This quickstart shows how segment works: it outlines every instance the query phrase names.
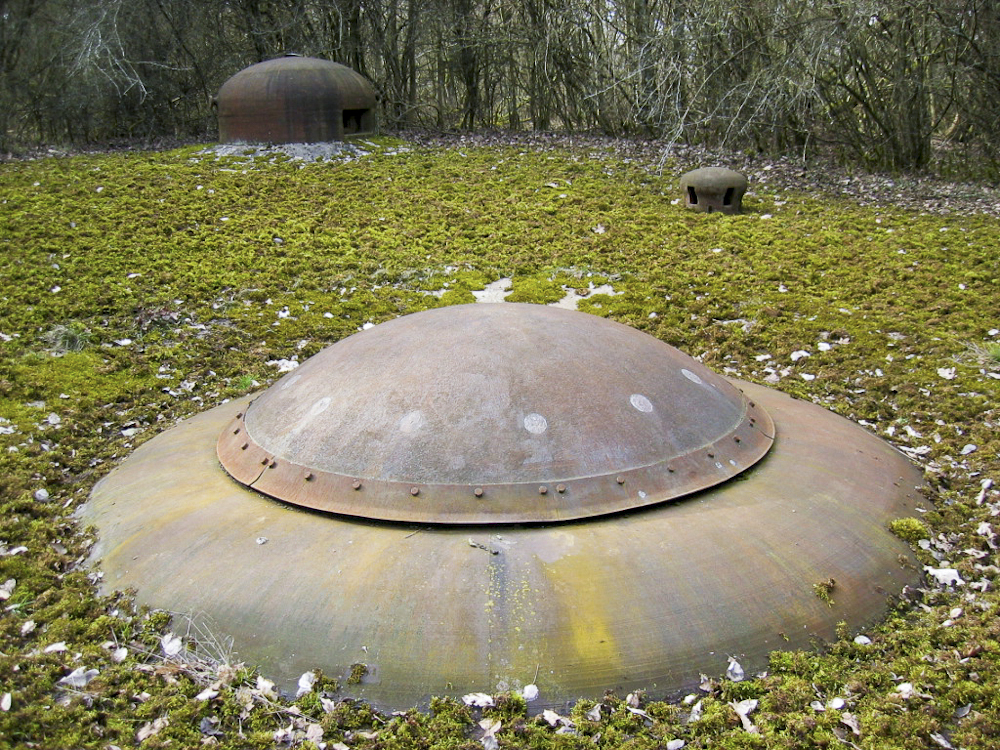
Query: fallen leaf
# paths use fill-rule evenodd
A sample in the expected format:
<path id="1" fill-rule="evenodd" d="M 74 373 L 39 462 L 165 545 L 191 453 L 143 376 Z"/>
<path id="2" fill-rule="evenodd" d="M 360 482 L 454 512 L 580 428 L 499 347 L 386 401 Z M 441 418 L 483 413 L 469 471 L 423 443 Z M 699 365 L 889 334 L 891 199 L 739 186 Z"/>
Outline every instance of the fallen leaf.
<path id="1" fill-rule="evenodd" d="M 305 732 L 305 740 L 313 743 L 319 747 L 322 741 L 324 732 L 322 726 L 316 722 L 308 725 Z"/>
<path id="2" fill-rule="evenodd" d="M 572 728 L 574 726 L 573 722 L 569 719 L 560 715 L 553 711 L 547 709 L 542 712 L 542 717 L 550 726 L 554 727 L 559 726 L 568 728 Z"/>
<path id="3" fill-rule="evenodd" d="M 270 360 L 266 362 L 267 365 L 277 367 L 279 373 L 287 373 L 297 368 L 300 364 L 298 361 L 286 359 L 279 359 L 277 360 Z"/>
<path id="4" fill-rule="evenodd" d="M 199 726 L 200 732 L 204 735 L 214 737 L 222 736 L 223 734 L 218 728 L 220 721 L 217 717 L 213 716 L 209 717 L 207 716 L 202 718 Z"/>
<path id="5" fill-rule="evenodd" d="M 843 712 L 839 721 L 851 730 L 854 735 L 860 736 L 861 732 L 860 728 L 860 724 L 856 716 L 848 712 Z"/>
<path id="6" fill-rule="evenodd" d="M 747 699 L 737 702 L 730 702 L 730 705 L 734 710 L 740 719 L 745 731 L 752 733 L 758 732 L 757 728 L 749 718 L 749 714 L 757 708 L 758 704 L 758 699 Z"/>
<path id="7" fill-rule="evenodd" d="M 203 701 L 208 701 L 213 699 L 219 695 L 219 690 L 210 687 L 203 690 L 197 695 L 195 697 L 196 700 Z"/>
<path id="8" fill-rule="evenodd" d="M 7 712 L 10 710 L 12 703 L 12 694 L 6 691 L 0 699 L 0 711 Z"/>
<path id="9" fill-rule="evenodd" d="M 471 693 L 463 696 L 462 700 L 467 705 L 478 707 L 480 708 L 493 706 L 495 704 L 493 697 L 488 694 L 482 693 Z"/>
<path id="10" fill-rule="evenodd" d="M 479 723 L 480 728 L 487 734 L 495 734 L 501 728 L 502 724 L 500 720 L 493 718 L 484 718 Z"/>
<path id="11" fill-rule="evenodd" d="M 79 667 L 58 681 L 58 684 L 65 685 L 72 688 L 82 688 L 89 684 L 100 672 L 96 669 L 87 669 L 84 667 Z"/>
<path id="12" fill-rule="evenodd" d="M 141 743 L 145 740 L 157 734 L 169 725 L 169 720 L 165 715 L 142 726 L 137 733 L 137 741 Z"/>
<path id="13" fill-rule="evenodd" d="M 295 739 L 295 733 L 294 724 L 290 723 L 287 728 L 282 728 L 273 732 L 273 740 L 278 743 L 288 744 L 292 745 Z"/>
<path id="14" fill-rule="evenodd" d="M 164 653 L 168 657 L 177 655 L 181 651 L 183 644 L 182 639 L 170 631 L 161 638 L 161 646 Z"/>
<path id="15" fill-rule="evenodd" d="M 936 569 L 929 566 L 925 566 L 925 571 L 935 579 L 939 585 L 945 586 L 954 585 L 960 585 L 964 583 L 957 570 L 953 568 L 946 568 Z"/>
<path id="16" fill-rule="evenodd" d="M 259 675 L 256 677 L 256 688 L 264 697 L 272 699 L 277 697 L 274 687 L 275 687 L 275 683 Z"/>
<path id="17" fill-rule="evenodd" d="M 549 709 L 545 709 L 542 714 L 542 718 L 551 726 L 556 726 L 559 722 L 561 718 L 557 713 Z"/>
<path id="18" fill-rule="evenodd" d="M 993 480 L 988 478 L 981 481 L 981 490 L 976 499 L 976 505 L 982 505 L 993 486 Z"/>
<path id="19" fill-rule="evenodd" d="M 734 657 L 729 657 L 729 665 L 726 671 L 726 677 L 735 682 L 742 681 L 745 676 L 745 672 L 739 662 Z"/>
<path id="20" fill-rule="evenodd" d="M 311 692 L 317 679 L 316 673 L 310 671 L 302 674 L 298 681 L 298 688 L 296 693 L 296 697 L 300 697 Z"/>

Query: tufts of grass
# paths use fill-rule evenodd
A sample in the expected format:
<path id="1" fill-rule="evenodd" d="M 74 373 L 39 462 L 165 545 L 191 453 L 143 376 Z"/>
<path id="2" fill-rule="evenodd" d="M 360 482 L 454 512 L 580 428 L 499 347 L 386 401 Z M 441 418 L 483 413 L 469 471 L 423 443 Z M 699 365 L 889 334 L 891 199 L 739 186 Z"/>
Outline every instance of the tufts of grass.
<path id="1" fill-rule="evenodd" d="M 79 352 L 90 342 L 91 336 L 90 330 L 81 324 L 73 322 L 68 324 L 56 324 L 42 336 L 42 340 L 48 350 L 55 354 L 59 355 L 71 352 Z"/>
<path id="2" fill-rule="evenodd" d="M 967 343 L 968 358 L 970 358 L 976 363 L 984 367 L 994 369 L 1000 368 L 1000 342 L 988 342 L 983 344 Z"/>

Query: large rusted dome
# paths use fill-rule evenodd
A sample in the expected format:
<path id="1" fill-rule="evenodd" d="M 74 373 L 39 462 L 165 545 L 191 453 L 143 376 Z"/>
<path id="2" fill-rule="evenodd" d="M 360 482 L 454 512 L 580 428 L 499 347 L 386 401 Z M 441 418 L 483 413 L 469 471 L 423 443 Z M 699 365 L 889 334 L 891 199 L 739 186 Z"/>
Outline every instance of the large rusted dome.
<path id="1" fill-rule="evenodd" d="M 221 142 L 286 143 L 340 141 L 346 136 L 375 132 L 377 96 L 368 79 L 346 66 L 317 58 L 289 55 L 252 65 L 234 75 L 223 84 L 216 99 Z"/>
<path id="2" fill-rule="evenodd" d="M 478 304 L 408 315 L 351 337 L 321 352 L 254 401 L 219 438 L 219 458 L 232 476 L 262 492 L 299 505 L 374 519 L 437 523 L 502 523 L 568 520 L 654 504 L 723 482 L 758 461 L 772 444 L 773 426 L 768 415 L 728 382 L 678 350 L 622 324 L 555 308 L 532 305 Z"/>
<path id="3" fill-rule="evenodd" d="M 727 381 L 675 349 L 632 329 L 589 315 L 534 306 L 504 304 L 451 307 L 400 318 L 332 345 L 260 395 L 216 407 L 149 441 L 96 487 L 84 514 L 101 532 L 95 549 L 108 587 L 131 587 L 142 604 L 205 616 L 217 633 L 233 636 L 238 654 L 289 688 L 309 668 L 345 678 L 359 662 L 368 668 L 363 681 L 344 690 L 386 708 L 404 708 L 441 694 L 504 690 L 535 681 L 544 706 L 641 686 L 662 693 L 697 685 L 700 673 L 720 674 L 733 656 L 749 671 L 764 668 L 771 649 L 807 647 L 817 638 L 833 638 L 838 621 L 860 629 L 883 615 L 888 595 L 920 577 L 908 547 L 886 530 L 890 519 L 914 513 L 920 474 L 902 454 L 845 419 L 762 386 Z"/>

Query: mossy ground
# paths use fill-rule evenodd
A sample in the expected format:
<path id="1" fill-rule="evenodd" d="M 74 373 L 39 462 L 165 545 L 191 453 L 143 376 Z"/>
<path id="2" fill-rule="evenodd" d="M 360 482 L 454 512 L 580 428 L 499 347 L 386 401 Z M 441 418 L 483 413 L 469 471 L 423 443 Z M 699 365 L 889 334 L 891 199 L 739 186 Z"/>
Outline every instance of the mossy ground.
<path id="1" fill-rule="evenodd" d="M 0 576 L 0 746 L 54 748 L 157 747 L 262 747 L 316 741 L 365 748 L 483 748 L 479 719 L 498 719 L 500 748 L 658 748 L 670 746 L 740 748 L 864 747 L 993 747 L 1000 732 L 1000 636 L 994 530 L 1000 497 L 988 484 L 1000 467 L 997 363 L 987 355 L 997 342 L 1000 227 L 992 217 L 925 215 L 784 191 L 773 184 L 748 196 L 742 216 L 694 214 L 675 201 L 675 180 L 604 150 L 480 148 L 403 149 L 386 142 L 373 154 L 353 161 L 307 163 L 248 155 L 218 159 L 199 150 L 44 159 L 0 166 Z M 435 701 L 430 712 L 385 717 L 337 696 L 336 683 L 322 680 L 297 702 L 275 696 L 250 670 L 226 670 L 225 656 L 188 636 L 181 654 L 165 656 L 163 635 L 181 626 L 160 613 L 133 612 L 126 597 L 101 598 L 84 561 L 94 530 L 80 529 L 73 515 L 98 479 L 143 440 L 182 418 L 276 379 L 278 359 L 303 359 L 365 325 L 430 307 L 474 301 L 474 292 L 503 277 L 512 279 L 512 300 L 548 303 L 578 289 L 581 309 L 635 326 L 683 349 L 723 373 L 772 385 L 843 414 L 901 446 L 925 466 L 932 486 L 922 524 L 900 523 L 894 530 L 915 544 L 922 563 L 937 570 L 954 568 L 962 583 L 945 584 L 932 576 L 860 644 L 852 632 L 820 652 L 776 652 L 768 676 L 739 682 L 719 678 L 684 704 L 653 695 L 581 703 L 555 728 L 509 695 L 481 712 L 451 699 Z M 746 730 L 735 708 L 748 699 L 758 701 Z M 97 670 L 77 683 L 58 682 L 77 669 Z M 589 293 L 608 282 L 615 294 Z"/>

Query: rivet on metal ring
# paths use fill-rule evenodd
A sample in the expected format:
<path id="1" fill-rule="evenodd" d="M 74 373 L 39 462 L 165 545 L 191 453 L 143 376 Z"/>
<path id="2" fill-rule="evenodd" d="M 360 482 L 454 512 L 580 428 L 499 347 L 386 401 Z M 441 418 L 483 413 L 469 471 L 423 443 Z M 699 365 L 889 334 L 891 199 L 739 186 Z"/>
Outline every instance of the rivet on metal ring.
<path id="1" fill-rule="evenodd" d="M 359 480 L 355 480 L 352 484 L 352 488 L 355 490 L 360 490 L 362 486 L 362 482 Z"/>
<path id="2" fill-rule="evenodd" d="M 484 493 L 484 491 L 481 487 L 477 487 L 474 491 L 474 495 L 477 497 L 482 497 Z"/>
<path id="3" fill-rule="evenodd" d="M 414 486 L 410 488 L 410 495 L 415 496 L 419 495 L 420 490 L 418 487 Z"/>
<path id="4" fill-rule="evenodd" d="M 567 487 L 563 484 L 559 484 L 556 488 L 558 493 L 565 493 Z"/>

